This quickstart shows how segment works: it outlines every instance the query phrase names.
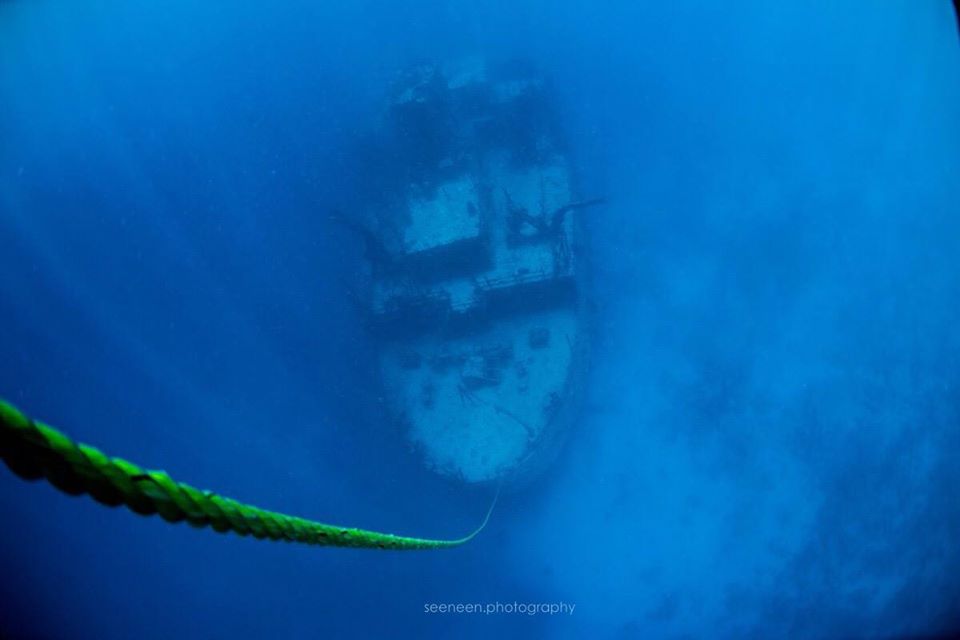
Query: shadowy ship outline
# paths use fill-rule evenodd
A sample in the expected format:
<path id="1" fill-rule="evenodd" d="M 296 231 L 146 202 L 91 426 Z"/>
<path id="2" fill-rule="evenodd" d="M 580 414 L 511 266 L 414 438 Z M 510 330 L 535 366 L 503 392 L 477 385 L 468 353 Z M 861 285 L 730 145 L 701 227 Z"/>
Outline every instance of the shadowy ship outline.
<path id="1" fill-rule="evenodd" d="M 530 477 L 545 468 L 556 455 L 581 403 L 589 347 L 584 301 L 587 285 L 582 226 L 577 211 L 603 203 L 602 199 L 579 199 L 545 79 L 521 62 L 494 66 L 477 57 L 446 64 L 424 64 L 407 71 L 393 88 L 384 133 L 392 139 L 391 161 L 403 163 L 402 177 L 364 209 L 361 223 L 337 217 L 364 239 L 368 287 L 363 301 L 367 323 L 377 337 L 379 368 L 386 404 L 426 463 L 437 472 L 472 484 L 498 481 L 505 477 Z"/>

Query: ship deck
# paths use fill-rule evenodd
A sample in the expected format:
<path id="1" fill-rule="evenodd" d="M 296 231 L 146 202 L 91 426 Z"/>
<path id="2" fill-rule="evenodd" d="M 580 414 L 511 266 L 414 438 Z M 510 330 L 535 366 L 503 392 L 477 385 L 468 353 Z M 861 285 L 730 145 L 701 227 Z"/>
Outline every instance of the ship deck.
<path id="1" fill-rule="evenodd" d="M 553 425 L 564 398 L 582 337 L 576 297 L 577 265 L 571 252 L 576 226 L 570 215 L 550 237 L 530 228 L 510 229 L 509 213 L 518 207 L 544 217 L 571 202 L 568 170 L 562 158 L 517 170 L 505 156 L 488 163 L 486 201 L 479 200 L 479 190 L 460 179 L 456 189 L 438 190 L 442 205 L 463 212 L 482 211 L 482 223 L 464 223 L 465 215 L 437 216 L 435 207 L 418 204 L 415 211 L 428 211 L 435 225 L 450 220 L 455 229 L 432 229 L 432 235 L 451 243 L 480 236 L 481 228 L 489 262 L 479 271 L 440 268 L 412 288 L 408 278 L 384 279 L 377 283 L 374 306 L 385 325 L 400 331 L 386 335 L 381 352 L 381 369 L 390 407 L 404 420 L 409 439 L 436 471 L 472 482 L 490 481 L 520 467 Z M 421 331 L 402 332 L 407 318 L 397 312 L 409 308 L 395 302 L 405 296 L 435 301 L 424 324 L 410 323 Z"/>

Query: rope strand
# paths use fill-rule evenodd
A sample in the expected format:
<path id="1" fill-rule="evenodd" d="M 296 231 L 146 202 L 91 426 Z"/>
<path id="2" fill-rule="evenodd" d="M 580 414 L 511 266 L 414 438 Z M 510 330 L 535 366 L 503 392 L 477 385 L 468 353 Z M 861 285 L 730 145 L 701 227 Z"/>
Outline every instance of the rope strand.
<path id="1" fill-rule="evenodd" d="M 99 503 L 113 507 L 124 504 L 134 513 L 147 516 L 157 514 L 169 523 L 186 522 L 197 528 L 209 527 L 220 533 L 233 532 L 243 536 L 313 545 L 404 550 L 451 548 L 464 544 L 477 535 L 488 522 L 499 493 L 499 489 L 481 525 L 468 536 L 454 540 L 422 539 L 326 524 L 265 510 L 175 481 L 163 471 L 149 471 L 123 459 L 109 457 L 93 447 L 75 443 L 66 435 L 47 425 L 30 419 L 13 406 L 0 399 L 0 457 L 14 473 L 25 480 L 32 481 L 45 478 L 58 489 L 72 496 L 88 494 Z"/>

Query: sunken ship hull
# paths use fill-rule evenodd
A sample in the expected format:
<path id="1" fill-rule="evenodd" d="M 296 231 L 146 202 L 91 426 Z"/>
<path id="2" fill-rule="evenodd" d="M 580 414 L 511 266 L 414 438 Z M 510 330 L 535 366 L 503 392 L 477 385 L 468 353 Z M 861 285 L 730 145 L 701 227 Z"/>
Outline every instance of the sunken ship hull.
<path id="1" fill-rule="evenodd" d="M 584 301 L 587 283 L 579 209 L 594 203 L 578 200 L 573 172 L 554 123 L 544 82 L 526 69 L 491 67 L 477 59 L 443 67 L 431 64 L 414 70 L 397 85 L 386 120 L 397 141 L 393 156 L 410 164 L 401 185 L 388 201 L 368 212 L 367 225 L 379 258 L 371 261 L 368 319 L 376 337 L 385 402 L 409 441 L 435 471 L 471 484 L 530 477 L 542 470 L 555 456 L 579 408 L 589 349 Z"/>

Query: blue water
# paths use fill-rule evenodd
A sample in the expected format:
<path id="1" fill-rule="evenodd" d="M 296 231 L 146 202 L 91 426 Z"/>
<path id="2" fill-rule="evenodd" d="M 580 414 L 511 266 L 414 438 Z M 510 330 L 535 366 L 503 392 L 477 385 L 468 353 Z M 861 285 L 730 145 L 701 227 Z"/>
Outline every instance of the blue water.
<path id="1" fill-rule="evenodd" d="M 255 504 L 329 521 L 430 537 L 458 537 L 475 526 L 488 505 L 490 492 L 445 481 L 427 472 L 386 420 L 374 384 L 373 348 L 349 299 L 363 249 L 324 215 L 376 182 L 360 151 L 392 78 L 413 61 L 473 54 L 533 60 L 551 79 L 583 189 L 610 202 L 585 214 L 594 271 L 595 338 L 587 405 L 558 462 L 536 483 L 503 496 L 486 531 L 458 550 L 404 554 L 274 544 L 165 524 L 22 481 L 0 468 L 0 636 L 51 638 L 398 638 L 879 637 L 960 632 L 960 210 L 960 46 L 950 2 L 587 2 L 528 0 L 486 6 L 455 0 L 435 3 L 167 3 L 0 2 L 0 397 L 108 452 Z M 572 613 L 426 613 L 428 604 L 574 604 Z"/>

